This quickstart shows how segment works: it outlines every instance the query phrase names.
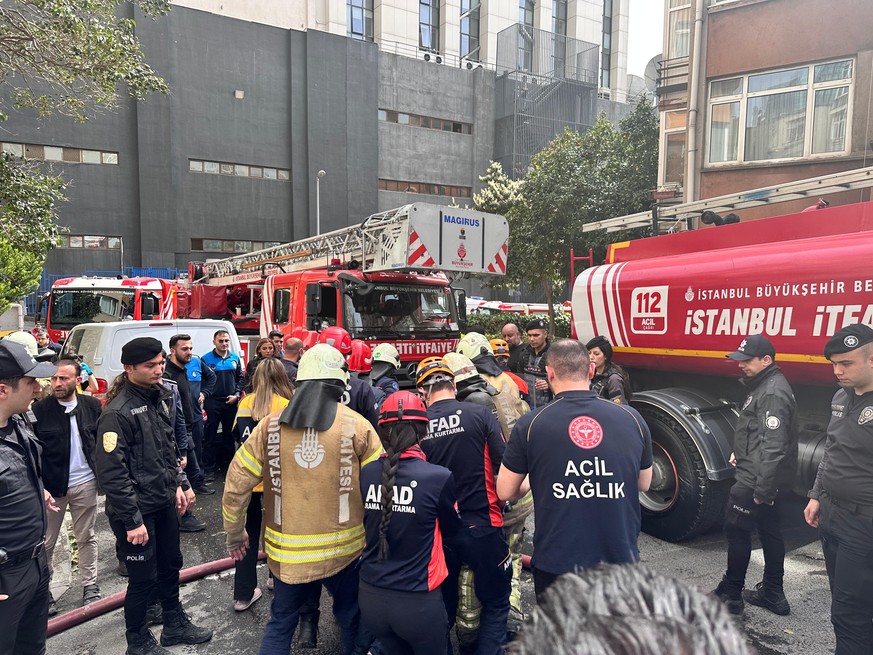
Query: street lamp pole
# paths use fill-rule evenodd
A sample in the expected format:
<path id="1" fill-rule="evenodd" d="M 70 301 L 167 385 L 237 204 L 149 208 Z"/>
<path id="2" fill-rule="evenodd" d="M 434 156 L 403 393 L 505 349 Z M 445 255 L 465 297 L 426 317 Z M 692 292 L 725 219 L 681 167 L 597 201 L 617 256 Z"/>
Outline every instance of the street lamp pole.
<path id="1" fill-rule="evenodd" d="M 327 174 L 323 169 L 318 171 L 316 178 L 316 235 L 320 235 L 321 231 L 320 222 L 320 183 L 321 179 Z"/>

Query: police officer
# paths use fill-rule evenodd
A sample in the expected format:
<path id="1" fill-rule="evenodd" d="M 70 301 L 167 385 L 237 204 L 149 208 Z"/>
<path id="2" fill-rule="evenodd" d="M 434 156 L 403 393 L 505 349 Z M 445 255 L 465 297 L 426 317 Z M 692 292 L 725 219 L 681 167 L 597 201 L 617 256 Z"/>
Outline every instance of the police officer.
<path id="1" fill-rule="evenodd" d="M 548 383 L 546 374 L 547 354 L 550 348 L 547 325 L 544 319 L 539 318 L 530 321 L 526 326 L 528 342 L 524 347 L 519 359 L 518 372 L 528 384 L 531 410 L 537 408 L 551 401 L 553 396 Z"/>
<path id="2" fill-rule="evenodd" d="M 379 641 L 383 652 L 445 655 L 448 635 L 448 624 L 440 585 L 448 574 L 442 542 L 451 540 L 462 527 L 454 506 L 457 501 L 452 474 L 448 469 L 426 461 L 419 442 L 427 433 L 429 423 L 425 404 L 411 391 L 399 391 L 389 396 L 382 405 L 380 416 L 380 438 L 385 451 L 380 460 L 369 463 L 361 470 L 361 489 L 365 510 L 366 545 L 361 560 L 359 599 L 362 623 Z"/>
<path id="3" fill-rule="evenodd" d="M 57 511 L 53 497 L 43 488 L 40 478 L 40 449 L 28 424 L 21 415 L 42 390 L 37 378 L 50 378 L 56 367 L 46 363 L 37 363 L 22 345 L 5 340 L 0 343 L 0 579 L 0 653 L 43 654 L 45 650 L 49 597 L 49 575 L 45 551 L 43 546 L 47 527 L 46 508 Z"/>
<path id="4" fill-rule="evenodd" d="M 735 428 L 733 462 L 736 468 L 735 483 L 731 489 L 724 528 L 728 543 L 727 570 L 714 593 L 732 613 L 739 614 L 743 611 L 744 599 L 753 605 L 762 606 L 779 615 L 789 615 L 790 607 L 783 590 L 785 546 L 779 523 L 779 491 L 791 488 L 797 454 L 797 431 L 796 404 L 792 390 L 775 361 L 776 354 L 772 343 L 763 335 L 750 335 L 742 341 L 736 351 L 725 356 L 737 362 L 744 377 L 739 382 L 749 390 Z M 763 550 L 765 563 L 763 579 L 754 590 L 742 592 L 751 554 L 751 533 L 757 530 Z"/>
<path id="5" fill-rule="evenodd" d="M 836 638 L 836 655 L 869 655 L 873 650 L 873 513 L 873 374 L 873 329 L 864 324 L 853 324 L 838 330 L 825 346 L 824 354 L 832 363 L 834 372 L 841 387 L 833 397 L 824 453 L 804 515 L 811 527 L 819 528 L 832 596 L 831 618 Z"/>
<path id="6" fill-rule="evenodd" d="M 539 601 L 544 591 L 562 574 L 601 563 L 632 563 L 640 561 L 637 542 L 641 521 L 638 490 L 647 491 L 652 477 L 652 445 L 649 430 L 638 413 L 630 407 L 603 400 L 588 388 L 592 367 L 586 348 L 577 341 L 562 338 L 550 347 L 546 375 L 555 396 L 554 401 L 522 417 L 513 429 L 498 477 L 497 492 L 501 500 L 513 500 L 529 489 L 533 491 L 535 520 L 534 549 L 532 562 L 535 590 Z"/>
<path id="7" fill-rule="evenodd" d="M 417 369 L 416 385 L 428 408 L 429 434 L 420 443 L 428 461 L 448 468 L 454 475 L 458 496 L 458 509 L 465 527 L 459 532 L 449 565 L 449 575 L 445 588 L 446 605 L 450 623 L 454 620 L 457 603 L 457 580 L 461 563 L 467 564 L 473 572 L 475 593 L 481 604 L 478 644 L 476 652 L 482 655 L 501 652 L 505 640 L 512 569 L 509 551 L 502 530 L 503 523 L 502 510 L 495 493 L 495 474 L 502 458 L 505 445 L 499 426 L 491 411 L 479 405 L 456 400 L 452 370 L 440 359 L 431 358 L 422 362 Z"/>
<path id="8" fill-rule="evenodd" d="M 113 386 L 116 394 L 108 401 L 98 422 L 94 461 L 98 482 L 106 494 L 106 510 L 110 525 L 116 537 L 118 551 L 125 560 L 129 576 L 124 608 L 128 655 L 165 655 L 170 652 L 161 647 L 182 643 L 195 644 L 212 639 L 212 631 L 193 624 L 182 608 L 179 599 L 179 571 L 182 565 L 177 515 L 183 515 L 188 507 L 188 498 L 182 488 L 184 474 L 179 464 L 174 433 L 174 393 L 162 383 L 164 357 L 161 342 L 151 337 L 138 337 L 123 345 L 121 356 L 124 372 Z M 145 624 L 148 600 L 156 588 L 163 611 L 163 629 L 159 646 Z"/>

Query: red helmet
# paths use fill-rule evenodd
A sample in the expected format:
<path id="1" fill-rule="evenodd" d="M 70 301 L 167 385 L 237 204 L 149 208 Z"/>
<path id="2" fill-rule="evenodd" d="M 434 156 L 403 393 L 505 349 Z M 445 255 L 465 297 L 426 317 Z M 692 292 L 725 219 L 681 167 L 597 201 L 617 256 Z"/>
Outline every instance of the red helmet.
<path id="1" fill-rule="evenodd" d="M 372 369 L 372 352 L 370 347 L 362 340 L 356 339 L 351 341 L 351 354 L 348 359 L 349 370 L 354 372 L 369 373 Z"/>
<path id="2" fill-rule="evenodd" d="M 426 406 L 418 395 L 410 391 L 397 391 L 388 396 L 383 402 L 380 412 L 378 421 L 379 425 L 397 421 L 417 421 L 428 422 Z"/>
<path id="3" fill-rule="evenodd" d="M 350 354 L 352 350 L 352 341 L 348 332 L 340 326 L 331 326 L 322 330 L 318 336 L 318 342 L 329 345 L 337 349 L 344 355 Z"/>
<path id="4" fill-rule="evenodd" d="M 303 327 L 295 327 L 291 333 L 291 337 L 295 337 L 301 339 L 306 349 L 310 348 L 318 342 L 318 333 L 314 331 L 310 331 Z"/>

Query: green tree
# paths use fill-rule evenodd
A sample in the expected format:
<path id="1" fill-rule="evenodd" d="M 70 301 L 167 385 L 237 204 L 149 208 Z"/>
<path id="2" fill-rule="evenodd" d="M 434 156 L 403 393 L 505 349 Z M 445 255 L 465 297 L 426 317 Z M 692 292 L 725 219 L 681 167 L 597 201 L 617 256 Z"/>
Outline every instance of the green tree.
<path id="1" fill-rule="evenodd" d="M 630 115 L 616 127 L 603 116 L 584 135 L 567 128 L 532 158 L 530 170 L 525 178 L 521 201 L 508 214 L 510 226 L 510 245 L 506 283 L 525 283 L 542 287 L 550 308 L 550 321 L 554 329 L 555 291 L 568 286 L 569 252 L 572 247 L 581 251 L 594 248 L 598 259 L 602 258 L 607 243 L 645 235 L 645 229 L 622 233 L 581 233 L 585 223 L 643 211 L 648 206 L 647 194 L 656 186 L 658 130 L 657 118 L 653 109 L 641 101 Z"/>
<path id="2" fill-rule="evenodd" d="M 15 111 L 36 111 L 41 118 L 57 113 L 83 121 L 93 114 L 117 107 L 121 91 L 137 100 L 154 91 L 169 92 L 166 83 L 148 66 L 135 33 L 135 21 L 121 15 L 121 4 L 136 5 L 149 17 L 155 18 L 169 11 L 169 0 L 0 0 L 0 120 L 5 120 Z M 36 288 L 48 250 L 57 244 L 59 236 L 57 204 L 64 199 L 65 184 L 59 177 L 46 174 L 32 164 L 4 154 L 0 159 L 0 284 L 0 314 L 10 304 Z"/>
<path id="3" fill-rule="evenodd" d="M 479 180 L 484 183 L 481 191 L 473 196 L 473 202 L 475 210 L 505 215 L 521 200 L 521 194 L 522 182 L 510 179 L 504 172 L 501 164 L 495 161 L 491 161 L 484 175 L 479 176 Z"/>

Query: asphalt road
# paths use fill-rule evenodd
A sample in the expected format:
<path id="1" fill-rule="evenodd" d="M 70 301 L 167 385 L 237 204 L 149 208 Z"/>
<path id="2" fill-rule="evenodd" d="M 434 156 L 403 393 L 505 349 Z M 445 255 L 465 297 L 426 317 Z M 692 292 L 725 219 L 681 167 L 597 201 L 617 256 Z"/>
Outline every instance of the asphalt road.
<path id="1" fill-rule="evenodd" d="M 820 655 L 833 652 L 834 642 L 829 617 L 829 595 L 823 558 L 815 532 L 802 522 L 803 503 L 798 499 L 784 507 L 788 554 L 786 560 L 786 593 L 793 609 L 790 616 L 780 618 L 758 607 L 748 607 L 740 621 L 751 643 L 761 655 L 791 654 Z M 269 592 L 265 588 L 266 570 L 263 565 L 259 568 L 264 597 L 247 612 L 235 613 L 232 609 L 232 570 L 184 585 L 181 592 L 183 605 L 196 624 L 212 627 L 216 634 L 211 642 L 198 646 L 177 646 L 169 649 L 176 653 L 197 653 L 201 655 L 220 655 L 257 653 L 263 627 L 269 618 Z M 720 579 L 725 565 L 725 543 L 721 534 L 714 533 L 680 544 L 667 543 L 645 535 L 639 537 L 642 560 L 656 570 L 707 591 L 713 589 Z M 116 610 L 57 635 L 48 641 L 48 655 L 98 655 L 124 653 L 124 624 L 121 610 Z M 197 514 L 209 524 L 205 532 L 181 535 L 186 567 L 226 557 L 220 517 L 220 495 L 199 498 Z M 115 573 L 114 546 L 105 516 L 101 514 L 98 523 L 100 555 L 99 582 L 105 595 L 124 590 L 127 582 Z M 319 649 L 306 651 L 293 647 L 292 652 L 333 655 L 341 653 L 338 631 L 331 619 L 329 595 L 323 593 Z M 73 587 L 58 599 L 61 613 L 79 606 L 82 590 L 75 582 Z M 751 586 L 760 579 L 763 567 L 762 552 L 758 548 L 753 554 L 747 583 Z M 529 574 L 523 573 L 523 596 L 528 607 L 533 606 L 533 585 Z M 531 546 L 529 536 L 526 546 L 529 553 Z M 160 627 L 152 630 L 159 637 Z"/>

